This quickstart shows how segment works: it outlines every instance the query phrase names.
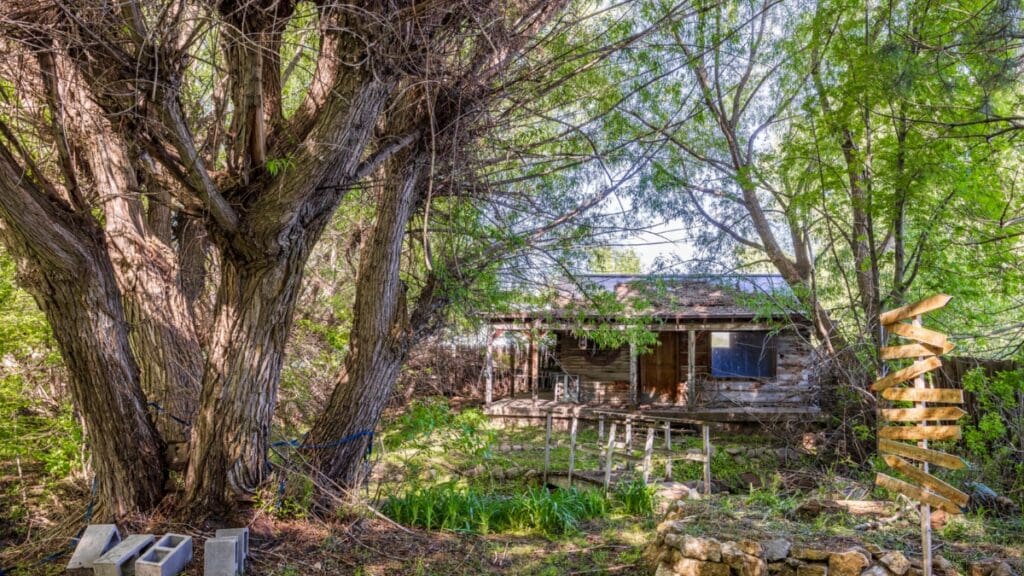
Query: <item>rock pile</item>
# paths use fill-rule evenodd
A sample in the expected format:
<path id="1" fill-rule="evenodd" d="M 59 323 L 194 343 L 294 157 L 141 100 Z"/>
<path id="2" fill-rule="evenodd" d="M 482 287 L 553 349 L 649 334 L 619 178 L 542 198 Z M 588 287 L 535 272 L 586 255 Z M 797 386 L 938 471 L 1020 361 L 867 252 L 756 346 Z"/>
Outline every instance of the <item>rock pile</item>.
<path id="1" fill-rule="evenodd" d="M 723 541 L 710 537 L 685 534 L 688 523 L 681 521 L 685 501 L 678 501 L 670 506 L 666 520 L 659 524 L 655 541 L 645 551 L 644 556 L 657 576 L 922 576 L 920 559 L 910 559 L 899 551 L 887 551 L 870 544 L 835 549 L 798 545 L 786 539 Z M 1018 570 L 1008 563 L 1000 560 L 988 560 L 970 565 L 967 576 L 1018 576 Z M 933 575 L 938 576 L 961 576 L 955 565 L 938 555 L 933 561 Z"/>

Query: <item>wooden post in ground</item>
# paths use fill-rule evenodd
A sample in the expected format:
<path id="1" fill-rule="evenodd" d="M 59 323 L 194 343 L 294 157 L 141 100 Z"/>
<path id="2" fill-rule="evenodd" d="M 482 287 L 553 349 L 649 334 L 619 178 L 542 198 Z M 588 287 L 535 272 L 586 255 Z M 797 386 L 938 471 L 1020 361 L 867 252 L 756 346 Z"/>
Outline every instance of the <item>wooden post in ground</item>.
<path id="1" fill-rule="evenodd" d="M 642 471 L 643 479 L 645 486 L 648 482 L 650 477 L 651 464 L 655 435 L 655 428 L 653 424 L 648 426 L 645 447 Z"/>
<path id="2" fill-rule="evenodd" d="M 605 415 L 601 413 L 598 417 L 598 440 L 601 441 L 604 439 L 605 425 Z"/>
<path id="3" fill-rule="evenodd" d="M 606 493 L 610 487 L 612 467 L 614 447 L 616 431 L 616 422 L 613 421 L 610 427 L 608 440 L 605 451 L 604 466 L 604 486 Z"/>
<path id="4" fill-rule="evenodd" d="M 516 392 L 516 382 L 518 377 L 521 360 L 519 350 L 519 339 L 514 337 L 510 353 L 510 369 L 511 373 L 509 394 L 510 392 L 510 398 L 515 398 Z"/>
<path id="5" fill-rule="evenodd" d="M 671 433 L 671 423 L 668 421 L 664 421 L 664 436 L 666 449 L 670 452 L 672 448 Z M 672 481 L 673 475 L 673 460 L 671 454 L 669 452 L 666 456 L 665 479 L 667 481 Z"/>
<path id="6" fill-rule="evenodd" d="M 922 568 L 923 576 L 932 576 L 932 553 L 931 549 L 932 543 L 931 510 L 931 506 L 927 503 L 921 501 L 919 510 L 922 542 Z M 914 378 L 914 389 L 922 389 L 927 387 L 923 373 Z M 922 328 L 921 314 L 917 314 L 912 321 L 912 325 L 917 328 Z M 923 473 L 929 473 L 929 465 L 927 461 L 921 461 L 920 468 Z M 918 444 L 919 448 L 928 449 L 928 439 L 921 439 Z M 927 407 L 927 403 L 923 401 L 915 402 L 915 408 L 923 409 Z M 916 359 L 920 361 L 925 359 L 922 355 Z"/>
<path id="7" fill-rule="evenodd" d="M 548 410 L 546 417 L 545 448 L 544 467 L 543 480 L 546 485 L 547 482 L 548 474 L 550 466 L 550 456 L 552 432 L 552 411 Z"/>
<path id="8" fill-rule="evenodd" d="M 575 456 L 577 436 L 578 416 L 573 414 L 570 427 L 570 452 L 569 459 L 568 480 L 570 487 L 572 486 L 575 463 Z"/>
<path id="9" fill-rule="evenodd" d="M 696 378 L 696 363 L 695 359 L 696 349 L 696 330 L 689 330 L 687 333 L 687 345 L 688 347 L 687 362 L 688 404 L 692 406 L 696 402 L 697 394 L 695 378 Z"/>
<path id="10" fill-rule="evenodd" d="M 624 439 L 626 450 L 631 450 L 632 438 L 632 418 L 627 417 L 625 423 L 625 439 Z"/>
<path id="11" fill-rule="evenodd" d="M 494 342 L 498 333 L 492 333 L 488 340 L 486 351 L 485 364 L 485 405 L 488 406 L 492 404 L 493 400 L 494 376 Z"/>
<path id="12" fill-rule="evenodd" d="M 706 424 L 702 424 L 703 451 L 704 455 L 704 468 L 703 472 L 704 480 L 704 492 L 707 496 L 711 494 L 711 469 L 712 447 L 710 439 L 710 427 Z"/>

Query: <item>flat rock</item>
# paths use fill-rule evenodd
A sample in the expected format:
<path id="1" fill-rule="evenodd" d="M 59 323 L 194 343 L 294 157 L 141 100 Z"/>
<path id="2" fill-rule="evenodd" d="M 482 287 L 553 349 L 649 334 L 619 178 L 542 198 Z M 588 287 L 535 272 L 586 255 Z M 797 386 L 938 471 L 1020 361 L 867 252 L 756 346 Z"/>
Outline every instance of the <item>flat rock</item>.
<path id="1" fill-rule="evenodd" d="M 798 559 L 819 562 L 828 560 L 831 554 L 828 550 L 798 546 L 793 546 L 790 551 L 790 556 Z"/>
<path id="2" fill-rule="evenodd" d="M 861 576 L 891 576 L 892 574 L 888 569 L 881 565 L 876 564 L 869 567 L 861 572 Z"/>
<path id="3" fill-rule="evenodd" d="M 781 539 L 774 539 L 761 542 L 762 551 L 762 556 L 768 563 L 781 561 L 789 555 L 792 545 L 789 540 Z"/>
<path id="4" fill-rule="evenodd" d="M 897 576 L 904 576 L 911 567 L 910 561 L 901 553 L 897 551 L 888 551 L 879 558 L 879 562 L 885 566 L 893 573 Z"/>
<path id="5" fill-rule="evenodd" d="M 820 563 L 807 563 L 797 568 L 796 572 L 797 576 L 828 576 L 829 569 L 828 565 Z"/>
<path id="6" fill-rule="evenodd" d="M 1008 562 L 1002 562 L 991 572 L 990 576 L 1018 576 L 1017 572 L 1013 568 Z"/>
<path id="7" fill-rule="evenodd" d="M 854 549 L 832 553 L 829 559 L 829 573 L 833 576 L 859 576 L 863 570 L 871 563 L 870 559 L 864 552 Z"/>
<path id="8" fill-rule="evenodd" d="M 718 562 L 722 561 L 723 554 L 723 545 L 717 540 L 713 538 L 703 538 L 686 535 L 683 541 L 683 546 L 681 549 L 683 556 L 692 559 L 714 562 Z"/>
<path id="9" fill-rule="evenodd" d="M 971 563 L 968 567 L 968 572 L 969 576 L 989 576 L 999 565 L 1001 561 L 997 559 L 987 559 Z"/>
<path id="10" fill-rule="evenodd" d="M 678 576 L 730 576 L 730 571 L 727 565 L 717 562 L 707 562 L 685 557 L 675 563 L 674 567 L 674 573 Z"/>

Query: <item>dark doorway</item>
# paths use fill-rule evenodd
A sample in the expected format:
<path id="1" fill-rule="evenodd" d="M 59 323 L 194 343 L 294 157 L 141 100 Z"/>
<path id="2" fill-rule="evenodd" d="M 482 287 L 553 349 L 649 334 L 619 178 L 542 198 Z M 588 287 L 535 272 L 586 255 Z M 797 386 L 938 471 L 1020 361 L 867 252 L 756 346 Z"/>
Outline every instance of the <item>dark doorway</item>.
<path id="1" fill-rule="evenodd" d="M 641 403 L 675 403 L 678 384 L 680 379 L 679 352 L 679 338 L 676 332 L 658 332 L 658 344 L 649 352 L 640 356 L 638 361 Z"/>

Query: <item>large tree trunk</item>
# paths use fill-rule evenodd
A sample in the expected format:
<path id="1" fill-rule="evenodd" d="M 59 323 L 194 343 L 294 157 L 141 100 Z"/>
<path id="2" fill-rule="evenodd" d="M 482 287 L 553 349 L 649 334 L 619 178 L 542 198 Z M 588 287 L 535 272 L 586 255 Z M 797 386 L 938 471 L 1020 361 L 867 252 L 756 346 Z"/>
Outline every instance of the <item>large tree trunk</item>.
<path id="1" fill-rule="evenodd" d="M 0 235 L 11 253 L 18 259 L 22 282 L 45 313 L 68 369 L 73 399 L 83 418 L 97 482 L 99 508 L 107 515 L 118 516 L 149 509 L 161 499 L 164 478 L 159 438 L 145 411 L 138 370 L 130 350 L 128 328 L 112 265 L 108 257 L 102 232 L 90 216 L 78 216 L 62 205 L 60 199 L 31 184 L 6 151 L 0 148 Z"/>
<path id="2" fill-rule="evenodd" d="M 374 228 L 360 258 L 349 350 L 342 373 L 325 410 L 312 427 L 302 447 L 315 467 L 343 487 L 357 485 L 363 478 L 363 458 L 372 440 L 372 436 L 408 352 L 410 333 L 405 287 L 399 276 L 404 235 L 417 197 L 417 186 L 423 166 L 414 154 L 409 161 L 403 156 L 398 173 L 385 183 Z"/>
<path id="3" fill-rule="evenodd" d="M 281 262 L 246 265 L 225 258 L 222 264 L 221 283 L 214 315 L 200 402 L 203 409 L 194 421 L 190 464 L 186 480 L 186 504 L 196 516 L 229 509 L 236 498 L 251 496 L 265 478 L 269 435 L 286 340 L 290 329 L 302 277 L 307 248 Z"/>

